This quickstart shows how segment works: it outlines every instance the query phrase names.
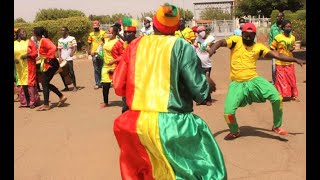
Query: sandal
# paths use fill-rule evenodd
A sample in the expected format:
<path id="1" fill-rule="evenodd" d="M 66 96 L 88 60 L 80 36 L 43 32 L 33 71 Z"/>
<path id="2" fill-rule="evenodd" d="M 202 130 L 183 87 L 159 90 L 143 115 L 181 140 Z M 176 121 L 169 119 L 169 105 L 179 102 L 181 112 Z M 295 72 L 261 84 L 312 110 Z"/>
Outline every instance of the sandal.
<path id="1" fill-rule="evenodd" d="M 299 97 L 292 97 L 291 99 L 296 102 L 300 102 L 301 101 L 297 98 Z"/>
<path id="2" fill-rule="evenodd" d="M 224 140 L 233 140 L 239 137 L 240 136 L 240 132 L 236 132 L 238 133 L 229 133 L 226 137 L 225 135 Z"/>
<path id="3" fill-rule="evenodd" d="M 63 105 L 67 99 L 67 97 L 63 96 L 60 100 L 57 105 L 57 107 L 59 107 Z"/>
<path id="4" fill-rule="evenodd" d="M 285 135 L 289 133 L 280 127 L 277 128 L 273 127 L 272 130 L 273 131 L 281 135 Z"/>

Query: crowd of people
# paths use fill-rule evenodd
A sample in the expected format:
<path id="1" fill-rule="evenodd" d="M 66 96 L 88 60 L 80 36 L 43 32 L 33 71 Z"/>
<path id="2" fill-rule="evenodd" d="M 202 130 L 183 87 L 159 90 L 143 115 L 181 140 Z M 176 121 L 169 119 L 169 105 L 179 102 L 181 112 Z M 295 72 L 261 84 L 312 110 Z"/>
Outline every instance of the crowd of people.
<path id="1" fill-rule="evenodd" d="M 240 136 L 240 131 L 235 114 L 238 107 L 243 107 L 254 102 L 271 102 L 273 113 L 273 122 L 272 131 L 280 135 L 286 135 L 288 132 L 282 128 L 282 104 L 283 98 L 291 98 L 298 101 L 298 94 L 296 85 L 294 63 L 302 66 L 306 62 L 291 56 L 295 46 L 295 39 L 291 32 L 292 28 L 291 22 L 283 19 L 277 21 L 275 28 L 279 28 L 279 34 L 273 34 L 269 47 L 254 41 L 257 29 L 255 25 L 240 18 L 240 28 L 235 31 L 235 35 L 216 41 L 215 37 L 209 33 L 207 28 L 203 26 L 189 28 L 179 12 L 176 6 L 166 3 L 159 8 L 153 17 L 145 17 L 143 21 L 144 26 L 137 37 L 137 20 L 130 18 L 122 18 L 121 23 L 116 23 L 105 31 L 101 29 L 99 21 L 93 21 L 93 29 L 88 38 L 88 53 L 92 58 L 94 74 L 94 89 L 102 88 L 103 103 L 100 108 L 107 108 L 109 104 L 109 90 L 113 86 L 116 94 L 122 97 L 123 104 L 122 114 L 115 119 L 113 130 L 121 151 L 120 158 L 121 175 L 123 179 L 227 179 L 227 172 L 222 152 L 206 122 L 198 116 L 192 113 L 194 100 L 199 105 L 211 106 L 213 102 L 211 94 L 216 90 L 215 84 L 211 75 L 214 55 L 219 47 L 226 47 L 230 49 L 230 76 L 231 80 L 225 101 L 224 113 L 225 120 L 230 129 L 230 133 L 225 136 L 224 140 L 232 140 Z M 32 39 L 27 39 L 26 31 L 22 28 L 15 30 L 14 52 L 15 82 L 21 107 L 27 107 L 34 108 L 39 105 L 39 90 L 38 83 L 42 84 L 44 101 L 38 110 L 43 111 L 50 110 L 49 101 L 49 91 L 54 92 L 59 98 L 58 106 L 62 105 L 68 99 L 50 82 L 55 74 L 59 72 L 65 87 L 62 91 L 69 91 L 68 85 L 73 84 L 73 91 L 77 91 L 76 77 L 73 68 L 73 57 L 77 46 L 75 38 L 69 35 L 68 27 L 61 27 L 61 38 L 57 41 L 58 46 L 48 38 L 47 31 L 42 27 L 36 27 L 33 31 Z M 274 84 L 259 76 L 256 70 L 257 61 L 260 56 L 275 59 L 275 73 Z M 60 65 L 66 61 L 67 68 L 61 70 Z M 67 75 L 61 73 L 67 69 Z"/>

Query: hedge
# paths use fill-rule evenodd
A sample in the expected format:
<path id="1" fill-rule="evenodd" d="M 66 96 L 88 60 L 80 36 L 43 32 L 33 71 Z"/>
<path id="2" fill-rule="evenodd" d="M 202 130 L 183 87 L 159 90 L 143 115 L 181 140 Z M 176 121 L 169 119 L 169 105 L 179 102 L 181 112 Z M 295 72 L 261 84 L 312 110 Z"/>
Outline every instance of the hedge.
<path id="1" fill-rule="evenodd" d="M 69 29 L 69 33 L 70 35 L 75 37 L 78 42 L 86 42 L 89 33 L 92 29 L 91 28 L 91 23 L 87 17 L 72 17 L 68 18 L 64 18 L 56 20 L 52 20 L 40 21 L 33 23 L 18 23 L 14 24 L 15 28 L 22 28 L 26 29 L 29 38 L 30 36 L 31 38 L 33 28 L 38 26 L 42 26 L 48 31 L 48 35 L 51 40 L 56 44 L 57 44 L 58 39 L 62 37 L 61 36 L 60 31 L 61 27 L 66 27 Z"/>

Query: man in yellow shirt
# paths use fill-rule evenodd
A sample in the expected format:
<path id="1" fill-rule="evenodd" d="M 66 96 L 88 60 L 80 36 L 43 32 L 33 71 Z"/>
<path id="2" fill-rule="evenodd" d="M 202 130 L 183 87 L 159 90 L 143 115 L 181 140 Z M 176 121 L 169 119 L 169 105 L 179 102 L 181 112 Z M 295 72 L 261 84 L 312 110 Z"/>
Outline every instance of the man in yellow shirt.
<path id="1" fill-rule="evenodd" d="M 282 98 L 281 96 L 273 85 L 265 79 L 259 76 L 256 71 L 256 62 L 259 56 L 270 58 L 275 58 L 287 62 L 295 62 L 302 66 L 305 62 L 305 61 L 279 53 L 276 51 L 272 51 L 262 44 L 260 43 L 255 43 L 254 40 L 256 33 L 256 28 L 254 24 L 250 23 L 246 23 L 242 29 L 242 37 L 234 35 L 218 41 L 210 48 L 209 52 L 210 56 L 215 53 L 218 48 L 223 47 L 227 47 L 231 50 L 230 65 L 231 70 L 230 73 L 231 83 L 230 83 L 224 107 L 224 117 L 230 129 L 230 133 L 223 139 L 228 140 L 232 140 L 240 136 L 240 131 L 236 120 L 235 113 L 238 107 L 243 107 L 254 102 L 261 103 L 267 100 L 271 101 L 273 112 L 273 125 L 272 130 L 281 135 L 286 135 L 288 132 L 281 128 L 283 111 L 282 110 Z"/>
<path id="2" fill-rule="evenodd" d="M 98 52 L 97 51 L 99 46 L 103 44 L 104 42 L 104 38 L 106 38 L 106 33 L 104 30 L 100 30 L 100 25 L 99 21 L 95 20 L 94 22 L 93 20 L 93 27 L 94 31 L 89 34 L 88 41 L 89 45 L 88 50 L 88 55 L 91 55 L 92 57 L 93 65 L 94 69 L 95 85 L 94 89 L 98 89 L 101 88 L 101 81 L 100 83 L 101 77 L 101 72 L 103 61 L 103 57 L 98 56 Z"/>

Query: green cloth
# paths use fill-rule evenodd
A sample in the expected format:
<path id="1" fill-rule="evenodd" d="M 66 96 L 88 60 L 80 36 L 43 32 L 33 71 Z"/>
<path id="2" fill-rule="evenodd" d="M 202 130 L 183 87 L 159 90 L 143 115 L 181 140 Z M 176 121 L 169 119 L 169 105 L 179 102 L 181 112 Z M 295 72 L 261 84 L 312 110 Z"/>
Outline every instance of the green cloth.
<path id="1" fill-rule="evenodd" d="M 258 76 L 249 81 L 241 82 L 232 81 L 230 84 L 225 102 L 224 109 L 225 119 L 230 129 L 231 133 L 236 133 L 239 129 L 238 125 L 236 121 L 235 113 L 238 107 L 243 107 L 254 102 L 260 103 L 265 102 L 268 100 L 272 103 L 273 117 L 273 122 L 275 127 L 280 127 L 282 124 L 282 117 L 283 113 L 282 108 L 282 98 L 279 93 L 273 85 L 269 82 L 263 78 Z M 230 123 L 230 118 L 233 120 Z"/>
<path id="2" fill-rule="evenodd" d="M 269 42 L 268 40 L 269 48 L 271 44 L 276 35 L 280 34 L 281 32 L 282 34 L 282 29 L 278 27 L 279 26 L 275 23 L 271 26 L 269 36 Z"/>
<path id="3" fill-rule="evenodd" d="M 175 174 L 177 180 L 196 180 L 200 179 L 205 180 L 223 180 L 227 179 L 227 173 L 222 153 L 209 128 L 203 119 L 191 113 L 159 113 L 159 131 L 161 143 L 166 157 L 168 160 Z"/>

